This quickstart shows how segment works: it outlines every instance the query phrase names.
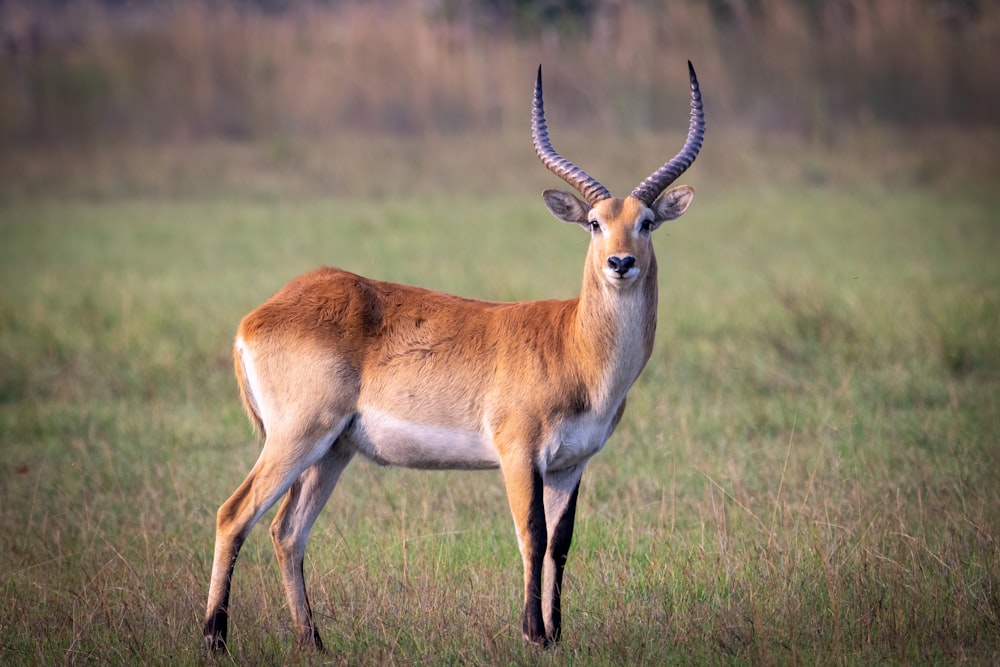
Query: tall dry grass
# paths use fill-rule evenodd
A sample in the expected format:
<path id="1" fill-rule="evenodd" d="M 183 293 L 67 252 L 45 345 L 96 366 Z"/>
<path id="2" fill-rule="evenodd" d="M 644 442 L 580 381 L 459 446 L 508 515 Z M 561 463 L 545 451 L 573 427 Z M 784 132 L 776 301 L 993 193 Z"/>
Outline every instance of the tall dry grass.
<path id="1" fill-rule="evenodd" d="M 294 3 L 280 12 L 264 12 L 240 2 L 195 2 L 118 4 L 7 2 L 0 7 L 4 49 L 0 64 L 0 141 L 7 145 L 70 142 L 157 141 L 211 137 L 310 136 L 340 132 L 390 133 L 395 135 L 522 132 L 535 65 L 544 63 L 552 106 L 561 110 L 560 123 L 611 132 L 658 129 L 667 122 L 660 109 L 685 97 L 685 59 L 697 63 L 714 120 L 795 131 L 810 138 L 825 138 L 841 127 L 875 122 L 907 125 L 974 124 L 995 126 L 1000 114 L 1000 88 L 992 84 L 1000 57 L 1000 11 L 995 3 L 919 0 L 873 3 L 857 0 L 818 3 L 789 0 L 654 3 L 601 1 L 585 24 L 519 22 L 486 14 L 478 3 Z"/>

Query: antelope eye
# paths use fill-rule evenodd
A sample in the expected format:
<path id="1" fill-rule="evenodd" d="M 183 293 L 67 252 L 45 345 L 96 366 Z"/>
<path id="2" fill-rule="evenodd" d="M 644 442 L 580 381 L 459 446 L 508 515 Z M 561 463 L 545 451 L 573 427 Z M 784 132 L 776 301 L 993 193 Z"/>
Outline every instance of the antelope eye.
<path id="1" fill-rule="evenodd" d="M 600 224 L 597 220 L 593 220 L 589 222 L 589 228 L 592 233 L 597 232 L 601 230 Z"/>
<path id="2" fill-rule="evenodd" d="M 642 222 L 640 227 L 641 231 L 646 232 L 650 232 L 652 228 L 652 220 L 647 219 Z"/>

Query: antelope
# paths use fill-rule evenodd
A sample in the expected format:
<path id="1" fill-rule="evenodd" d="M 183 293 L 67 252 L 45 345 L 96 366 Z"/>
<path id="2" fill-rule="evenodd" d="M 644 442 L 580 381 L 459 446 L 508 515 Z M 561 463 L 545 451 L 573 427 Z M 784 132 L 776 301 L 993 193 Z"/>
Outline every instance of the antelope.
<path id="1" fill-rule="evenodd" d="M 238 553 L 251 528 L 280 497 L 285 497 L 269 529 L 299 644 L 321 650 L 323 645 L 310 609 L 302 565 L 310 529 L 355 453 L 378 464 L 428 469 L 500 469 L 523 561 L 523 639 L 544 647 L 560 640 L 562 579 L 571 542 L 580 480 L 590 458 L 602 448 L 622 418 L 628 392 L 652 354 L 657 314 L 657 265 L 650 233 L 687 210 L 695 194 L 689 185 L 666 189 L 694 162 L 704 139 L 704 114 L 696 74 L 689 61 L 691 121 L 683 148 L 624 198 L 614 198 L 604 186 L 554 150 L 548 135 L 539 67 L 534 90 L 532 132 L 534 149 L 545 167 L 577 190 L 585 201 L 565 191 L 545 189 L 542 199 L 555 218 L 582 226 L 590 235 L 579 298 L 505 303 L 476 300 L 415 287 L 369 279 L 335 268 L 322 268 L 295 278 L 240 322 L 234 345 L 234 365 L 243 407 L 265 444 L 250 473 L 219 509 L 204 635 L 207 649 L 226 650 L 231 579 Z"/>

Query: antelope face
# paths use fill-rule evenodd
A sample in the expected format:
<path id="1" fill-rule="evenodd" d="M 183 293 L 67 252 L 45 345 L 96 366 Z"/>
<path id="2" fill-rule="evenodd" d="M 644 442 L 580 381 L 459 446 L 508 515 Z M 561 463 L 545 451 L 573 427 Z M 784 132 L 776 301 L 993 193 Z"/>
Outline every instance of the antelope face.
<path id="1" fill-rule="evenodd" d="M 588 254 L 589 270 L 602 276 L 607 285 L 617 288 L 624 288 L 633 284 L 655 262 L 651 235 L 663 222 L 677 218 L 685 212 L 693 199 L 693 188 L 681 186 L 667 191 L 649 206 L 633 196 L 624 199 L 606 198 L 591 207 L 568 192 L 547 189 L 542 195 L 548 208 L 560 220 L 579 224 L 591 234 L 591 246 Z"/>
<path id="2" fill-rule="evenodd" d="M 691 94 L 689 130 L 685 144 L 679 152 L 637 186 L 626 199 L 617 199 L 597 180 L 555 151 L 549 138 L 542 92 L 541 66 L 536 77 L 532 116 L 532 142 L 537 154 L 546 168 L 572 186 L 583 196 L 587 203 L 564 191 L 545 190 L 543 197 L 549 210 L 560 220 L 580 224 L 592 234 L 587 270 L 602 276 L 604 283 L 619 288 L 625 288 L 635 283 L 655 262 L 650 234 L 662 223 L 680 216 L 685 212 L 693 198 L 693 190 L 686 185 L 666 190 L 695 160 L 703 143 L 705 122 L 699 85 L 693 66 L 688 62 Z"/>

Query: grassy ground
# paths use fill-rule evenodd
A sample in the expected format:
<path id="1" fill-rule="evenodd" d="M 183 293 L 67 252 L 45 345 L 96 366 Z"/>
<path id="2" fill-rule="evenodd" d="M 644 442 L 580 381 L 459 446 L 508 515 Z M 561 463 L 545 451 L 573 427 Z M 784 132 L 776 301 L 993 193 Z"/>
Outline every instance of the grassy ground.
<path id="1" fill-rule="evenodd" d="M 690 213 L 658 232 L 662 311 L 655 354 L 633 391 L 623 424 L 585 476 L 566 584 L 564 642 L 550 653 L 522 646 L 519 629 L 520 559 L 497 473 L 427 473 L 352 464 L 313 532 L 306 565 L 312 600 L 330 655 L 297 656 L 267 530 L 255 530 L 236 569 L 232 615 L 232 658 L 239 664 L 304 662 L 522 664 L 575 663 L 996 663 L 1000 656 L 1000 197 L 986 183 L 925 185 L 918 179 L 869 178 L 862 165 L 849 181 L 805 169 L 793 179 L 713 181 L 728 168 L 718 153 L 691 171 L 700 192 Z M 553 182 L 536 166 L 531 188 L 489 193 L 441 184 L 442 196 L 404 192 L 393 198 L 238 196 L 238 183 L 217 196 L 121 196 L 114 187 L 62 197 L 6 197 L 0 208 L 0 663 L 200 663 L 200 632 L 210 564 L 215 510 L 245 475 L 259 451 L 238 404 L 230 366 L 230 340 L 238 319 L 294 275 L 326 262 L 388 279 L 499 300 L 574 295 L 587 236 L 550 218 L 535 193 Z"/>

